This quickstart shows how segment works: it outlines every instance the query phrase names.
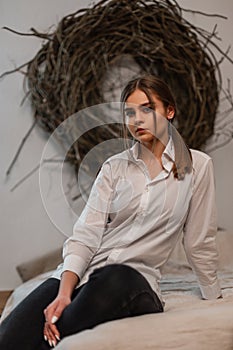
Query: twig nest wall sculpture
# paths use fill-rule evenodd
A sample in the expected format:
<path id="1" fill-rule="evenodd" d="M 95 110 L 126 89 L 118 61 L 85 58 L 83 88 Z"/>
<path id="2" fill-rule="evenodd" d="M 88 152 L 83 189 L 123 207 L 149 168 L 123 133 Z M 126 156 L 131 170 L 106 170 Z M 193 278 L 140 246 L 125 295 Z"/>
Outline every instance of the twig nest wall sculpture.
<path id="1" fill-rule="evenodd" d="M 196 27 L 183 18 L 181 8 L 176 1 L 162 0 L 110 0 L 102 0 L 91 8 L 83 9 L 67 16 L 62 19 L 53 33 L 43 34 L 32 29 L 33 35 L 44 39 L 43 45 L 34 58 L 28 63 L 26 75 L 30 97 L 35 110 L 35 117 L 39 125 L 51 134 L 60 123 L 74 113 L 86 107 L 105 102 L 104 85 L 108 76 L 108 72 L 124 57 L 133 60 L 139 72 L 156 73 L 168 83 L 174 94 L 177 104 L 177 126 L 179 131 L 188 145 L 194 148 L 200 148 L 213 133 L 214 123 L 219 100 L 219 92 L 221 88 L 221 75 L 219 67 L 219 62 L 211 50 L 213 46 L 222 54 L 222 58 L 228 56 L 222 52 L 215 43 L 216 35 L 215 30 L 211 33 Z M 68 159 L 78 167 L 80 162 L 80 155 L 85 154 L 87 143 L 90 148 L 104 139 L 114 137 L 119 130 L 117 125 L 107 130 L 90 131 L 87 138 L 79 139 L 68 155 Z M 114 85 L 108 85 L 108 90 L 114 94 Z"/>

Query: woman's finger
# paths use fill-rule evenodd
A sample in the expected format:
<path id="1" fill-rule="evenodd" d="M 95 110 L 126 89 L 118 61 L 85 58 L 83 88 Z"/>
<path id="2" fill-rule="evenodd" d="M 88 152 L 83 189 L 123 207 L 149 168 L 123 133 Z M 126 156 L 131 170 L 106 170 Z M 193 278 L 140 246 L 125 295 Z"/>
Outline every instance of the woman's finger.
<path id="1" fill-rule="evenodd" d="M 60 340 L 60 338 L 61 337 L 57 336 L 57 332 L 59 335 L 59 333 L 56 328 L 57 327 L 53 325 L 47 322 L 46 321 L 44 328 L 44 338 L 47 342 L 48 340 L 49 345 L 52 347 L 56 346 L 58 340 Z"/>
<path id="2" fill-rule="evenodd" d="M 59 341 L 60 339 L 60 333 L 57 328 L 56 325 L 49 323 L 48 326 L 50 330 L 56 339 L 57 340 Z"/>

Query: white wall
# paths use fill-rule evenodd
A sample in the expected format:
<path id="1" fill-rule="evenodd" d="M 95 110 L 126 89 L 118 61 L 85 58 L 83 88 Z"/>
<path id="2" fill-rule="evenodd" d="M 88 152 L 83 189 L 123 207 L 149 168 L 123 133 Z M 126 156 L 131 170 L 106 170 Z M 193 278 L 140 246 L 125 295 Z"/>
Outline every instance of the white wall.
<path id="1" fill-rule="evenodd" d="M 219 148 L 214 151 L 208 152 L 212 157 L 214 162 L 216 182 L 217 205 L 218 209 L 219 226 L 229 231 L 233 229 L 233 176 L 233 140 L 224 147 Z M 217 31 L 218 35 L 222 40 L 218 41 L 218 44 L 223 51 L 226 51 L 229 45 L 233 46 L 233 29 L 232 25 L 233 21 L 233 4 L 232 0 L 224 0 L 220 1 L 216 0 L 205 0 L 207 1 L 198 0 L 194 1 L 190 0 L 179 0 L 178 2 L 180 6 L 188 9 L 195 9 L 207 13 L 218 14 L 226 16 L 228 20 L 222 19 L 217 19 L 214 17 L 208 17 L 197 14 L 186 13 L 184 16 L 194 24 L 210 31 L 212 31 L 217 22 Z M 224 88 L 227 88 L 227 79 L 231 79 L 231 91 L 233 95 L 233 65 L 225 59 L 220 66 L 222 74 Z M 227 120 L 227 129 L 230 130 L 233 136 L 233 113 L 232 111 Z M 229 55 L 233 61 L 233 49 L 231 48 Z M 220 107 L 220 112 L 225 108 L 221 102 Z M 213 144 L 209 144 L 209 149 L 212 149 Z M 221 142 L 215 140 L 214 144 Z M 216 53 L 219 58 L 221 57 Z"/>
<path id="2" fill-rule="evenodd" d="M 28 101 L 20 108 L 20 104 L 24 95 L 23 88 L 23 75 L 16 73 L 6 77 L 0 81 L 0 104 L 1 108 L 0 129 L 0 180 L 1 202 L 0 218 L 1 222 L 0 267 L 0 289 L 10 289 L 16 287 L 20 282 L 15 266 L 34 257 L 38 256 L 60 246 L 67 235 L 71 234 L 73 224 L 75 217 L 63 201 L 60 194 L 53 193 L 57 183 L 56 166 L 48 165 L 45 172 L 47 174 L 45 190 L 51 206 L 54 206 L 54 217 L 58 217 L 58 222 L 51 221 L 43 205 L 40 192 L 39 179 L 39 173 L 36 172 L 16 189 L 12 193 L 10 190 L 18 180 L 39 164 L 46 141 L 46 137 L 41 130 L 35 129 L 27 141 L 20 156 L 7 179 L 5 173 L 23 137 L 33 122 L 32 112 Z M 56 25 L 63 16 L 88 5 L 90 1 L 66 0 L 40 0 L 23 0 L 16 2 L 12 0 L 0 0 L 0 26 L 8 26 L 22 32 L 28 32 L 31 27 L 43 32 L 52 25 Z M 233 188 L 232 183 L 233 161 L 233 141 L 229 145 L 211 153 L 214 160 L 216 174 L 217 196 L 217 203 L 219 211 L 219 225 L 229 229 L 233 229 Z M 228 21 L 219 19 L 190 14 L 184 15 L 195 23 L 209 30 L 217 23 L 219 35 L 222 39 L 220 46 L 225 50 L 229 44 L 233 44 L 232 30 L 233 16 L 233 4 L 231 0 L 195 0 L 179 0 L 178 3 L 182 6 L 206 12 L 219 13 L 228 16 Z M 41 41 L 34 37 L 21 37 L 0 29 L 1 54 L 0 59 L 0 73 L 30 60 L 40 47 Z M 233 66 L 225 60 L 222 65 L 223 78 L 229 77 L 233 81 Z M 65 170 L 66 182 L 75 184 L 68 165 Z M 57 147 L 50 145 L 49 149 L 52 154 L 59 152 Z"/>
<path id="3" fill-rule="evenodd" d="M 72 233 L 73 217 L 67 208 L 62 207 L 61 195 L 53 192 L 54 180 L 53 175 L 56 170 L 56 165 L 47 165 L 48 173 L 48 195 L 50 203 L 55 206 L 56 213 L 61 222 L 62 232 L 51 221 L 43 205 L 40 192 L 39 179 L 39 171 L 35 173 L 13 192 L 9 191 L 21 178 L 39 164 L 47 139 L 41 130 L 35 128 L 27 142 L 8 179 L 6 176 L 6 171 L 23 137 L 33 123 L 32 112 L 28 101 L 20 108 L 21 101 L 24 96 L 23 87 L 23 75 L 17 73 L 0 80 L 0 106 L 1 110 L 0 127 L 0 181 L 1 201 L 0 220 L 1 224 L 0 263 L 0 289 L 12 289 L 21 282 L 15 269 L 16 265 L 61 246 L 66 236 Z M 90 1 L 72 0 L 63 1 L 51 0 L 47 1 L 25 0 L 15 1 L 1 0 L 0 5 L 0 27 L 5 26 L 27 33 L 33 27 L 42 32 L 47 30 L 51 25 L 56 25 L 62 17 L 77 10 L 78 8 L 87 6 Z M 37 52 L 41 46 L 41 41 L 34 37 L 21 37 L 0 29 L 1 54 L 0 59 L 0 72 L 6 71 L 31 59 Z M 70 173 L 68 165 L 66 173 L 68 179 Z M 50 147 L 51 153 L 55 153 L 55 148 Z"/>

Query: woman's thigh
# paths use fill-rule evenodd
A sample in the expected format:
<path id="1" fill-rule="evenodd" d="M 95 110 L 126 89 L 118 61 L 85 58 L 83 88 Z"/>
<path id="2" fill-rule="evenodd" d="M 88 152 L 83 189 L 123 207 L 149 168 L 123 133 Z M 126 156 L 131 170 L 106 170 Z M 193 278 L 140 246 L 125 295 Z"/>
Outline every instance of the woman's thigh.
<path id="1" fill-rule="evenodd" d="M 43 311 L 49 303 L 51 303 L 57 295 L 60 281 L 54 278 L 50 278 L 40 285 L 27 296 L 3 321 L 0 326 L 0 349 L 5 350 L 18 349 L 20 343 L 20 348 L 26 350 L 30 350 L 38 348 L 38 344 L 44 343 L 43 335 L 44 319 Z"/>
<path id="2" fill-rule="evenodd" d="M 118 264 L 112 264 L 95 270 L 91 275 L 87 283 L 74 293 L 72 302 L 64 311 L 61 317 L 57 323 L 57 325 L 62 337 L 79 332 L 85 329 L 91 328 L 98 324 L 112 320 L 140 315 L 148 313 L 163 312 L 163 307 L 159 299 L 146 280 L 138 271 L 126 265 Z"/>
<path id="3" fill-rule="evenodd" d="M 92 328 L 101 323 L 126 317 L 130 317 L 148 313 L 163 312 L 163 307 L 159 299 L 143 276 L 136 270 L 126 265 L 118 264 L 112 264 L 95 270 L 90 276 L 88 282 L 74 291 L 72 297 L 72 301 L 63 312 L 60 318 L 56 323 L 62 337 L 76 333 L 88 328 Z M 18 349 L 18 344 L 20 344 L 24 350 L 39 349 L 45 349 L 50 348 L 43 338 L 44 316 L 43 311 L 57 296 L 60 281 L 56 279 L 52 278 L 42 284 L 24 299 L 1 324 L 0 329 L 0 349 L 13 350 Z"/>

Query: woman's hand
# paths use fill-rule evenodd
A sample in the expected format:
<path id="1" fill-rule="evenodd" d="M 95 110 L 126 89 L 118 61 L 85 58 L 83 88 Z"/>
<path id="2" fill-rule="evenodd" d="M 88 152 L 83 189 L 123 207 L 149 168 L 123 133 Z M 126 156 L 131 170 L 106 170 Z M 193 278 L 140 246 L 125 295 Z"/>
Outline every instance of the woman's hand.
<path id="1" fill-rule="evenodd" d="M 58 295 L 54 301 L 50 304 L 48 306 L 44 311 L 45 318 L 44 333 L 44 339 L 49 342 L 50 347 L 55 346 L 60 339 L 60 334 L 55 324 L 62 314 L 62 313 L 67 306 L 71 303 L 71 301 L 70 297 L 66 296 L 60 296 Z"/>
<path id="2" fill-rule="evenodd" d="M 75 288 L 79 281 L 79 277 L 75 273 L 71 271 L 63 271 L 62 275 L 58 294 L 52 303 L 50 303 L 44 311 L 45 318 L 44 333 L 44 339 L 49 342 L 50 347 L 55 346 L 60 339 L 60 334 L 55 324 L 62 314 L 64 310 L 71 302 L 71 296 L 73 292 L 74 288 Z"/>

